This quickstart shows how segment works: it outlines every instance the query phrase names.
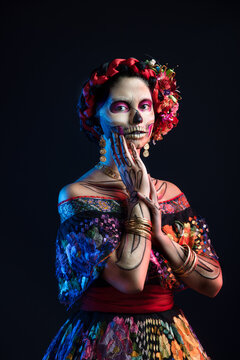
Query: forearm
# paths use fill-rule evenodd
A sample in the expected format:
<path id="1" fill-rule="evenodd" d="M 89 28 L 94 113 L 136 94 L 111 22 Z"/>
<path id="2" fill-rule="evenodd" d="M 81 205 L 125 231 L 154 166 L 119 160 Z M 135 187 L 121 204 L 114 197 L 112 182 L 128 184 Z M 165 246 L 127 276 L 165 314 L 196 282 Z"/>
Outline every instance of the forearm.
<path id="1" fill-rule="evenodd" d="M 149 264 L 151 249 L 151 241 L 144 235 L 138 235 L 129 233 L 124 230 L 121 239 L 120 245 L 115 252 L 111 255 L 111 259 L 107 264 L 105 270 L 105 279 L 107 275 L 108 282 L 112 283 L 119 290 L 127 293 L 136 292 L 143 290 L 146 276 Z M 148 207 L 142 202 L 138 200 L 138 203 L 131 208 L 128 213 L 128 220 L 133 219 L 136 217 L 150 220 L 150 213 Z"/>
<path id="2" fill-rule="evenodd" d="M 175 275 L 180 281 L 184 282 L 187 286 L 202 294 L 207 296 L 212 297 L 216 296 L 222 286 L 222 275 L 221 268 L 218 261 L 203 255 L 197 255 L 197 265 L 195 269 L 191 273 L 184 277 Z M 176 268 L 180 266 L 184 263 L 186 257 L 182 246 L 177 243 L 169 238 L 166 234 L 162 233 L 156 240 L 159 250 L 173 268 Z"/>

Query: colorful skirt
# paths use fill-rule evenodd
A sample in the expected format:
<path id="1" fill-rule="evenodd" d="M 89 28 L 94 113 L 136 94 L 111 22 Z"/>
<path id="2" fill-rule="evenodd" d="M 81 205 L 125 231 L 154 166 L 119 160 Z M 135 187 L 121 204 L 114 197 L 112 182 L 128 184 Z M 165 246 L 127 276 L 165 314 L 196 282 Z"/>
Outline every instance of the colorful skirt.
<path id="1" fill-rule="evenodd" d="M 198 360 L 211 360 L 204 350 L 197 337 L 187 320 L 183 312 L 178 306 L 174 305 L 172 309 L 166 311 L 143 314 L 112 313 L 87 311 L 80 310 L 69 316 L 49 346 L 43 358 L 43 360 L 128 360 L 174 359 L 179 360 L 185 359 Z"/>

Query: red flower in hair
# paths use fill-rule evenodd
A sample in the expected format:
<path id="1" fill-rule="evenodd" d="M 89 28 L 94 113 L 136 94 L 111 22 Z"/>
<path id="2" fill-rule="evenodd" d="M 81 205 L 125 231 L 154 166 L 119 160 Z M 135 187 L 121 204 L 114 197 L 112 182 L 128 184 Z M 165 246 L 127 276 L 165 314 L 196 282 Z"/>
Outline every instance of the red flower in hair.
<path id="1" fill-rule="evenodd" d="M 132 58 L 127 59 L 115 59 L 109 63 L 105 74 L 99 75 L 97 70 L 92 73 L 90 79 L 83 88 L 82 93 L 83 100 L 79 105 L 79 115 L 82 126 L 85 130 L 91 133 L 95 137 L 99 139 L 100 135 L 95 131 L 94 126 L 87 125 L 87 120 L 94 116 L 96 101 L 92 91 L 90 92 L 91 88 L 97 85 L 100 86 L 107 82 L 110 78 L 119 73 L 118 66 L 122 64 L 130 68 L 137 75 L 142 75 L 147 81 L 151 77 L 156 77 L 156 83 L 152 91 L 152 96 L 155 115 L 155 122 L 152 136 L 154 140 L 161 140 L 163 135 L 165 135 L 178 123 L 177 112 L 179 106 L 178 101 L 180 97 L 176 89 L 175 71 L 167 68 L 165 65 L 160 65 L 153 59 L 150 61 L 146 59 L 144 66 L 138 67 L 139 60 Z M 86 108 L 82 109 L 81 108 L 85 102 Z"/>

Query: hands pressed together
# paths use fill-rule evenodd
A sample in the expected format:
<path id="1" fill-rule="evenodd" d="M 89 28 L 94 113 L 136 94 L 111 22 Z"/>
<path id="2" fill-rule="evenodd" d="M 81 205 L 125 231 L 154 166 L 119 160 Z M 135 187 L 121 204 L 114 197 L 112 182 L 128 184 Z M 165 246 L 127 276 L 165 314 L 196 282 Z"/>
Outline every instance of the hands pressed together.
<path id="1" fill-rule="evenodd" d="M 137 204 L 144 203 L 149 210 L 149 214 L 151 218 L 151 243 L 159 249 L 163 255 L 169 262 L 173 270 L 187 286 L 197 291 L 202 294 L 213 297 L 218 293 L 222 285 L 222 279 L 221 268 L 218 262 L 205 256 L 197 255 L 188 247 L 188 255 L 186 255 L 186 249 L 182 246 L 169 238 L 162 230 L 162 225 L 161 210 L 159 206 L 159 202 L 165 193 L 167 183 L 163 183 L 162 187 L 161 196 L 156 190 L 153 181 L 147 171 L 145 166 L 139 155 L 135 146 L 132 142 L 128 145 L 124 136 L 113 133 L 111 139 L 112 151 L 114 160 L 118 168 L 121 178 L 129 193 L 129 208 L 133 208 Z M 180 277 L 179 273 L 181 268 L 182 273 Z M 196 267 L 198 271 L 194 271 Z"/>
<path id="2" fill-rule="evenodd" d="M 129 142 L 129 148 L 124 136 L 116 133 L 112 133 L 111 142 L 113 159 L 114 159 L 123 182 L 124 183 L 129 194 L 129 206 L 132 206 L 141 200 L 147 205 L 150 211 L 152 224 L 152 242 L 161 236 L 162 232 L 161 227 L 161 212 L 159 204 L 159 200 L 164 196 L 164 191 L 161 196 L 158 195 L 150 175 L 148 174 L 145 166 L 139 155 L 133 142 Z"/>

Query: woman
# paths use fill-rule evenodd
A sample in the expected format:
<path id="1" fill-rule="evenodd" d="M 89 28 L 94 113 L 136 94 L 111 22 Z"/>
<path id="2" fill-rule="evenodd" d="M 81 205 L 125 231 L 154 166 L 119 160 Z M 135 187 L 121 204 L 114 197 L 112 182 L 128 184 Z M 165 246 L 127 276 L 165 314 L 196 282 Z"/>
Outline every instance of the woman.
<path id="1" fill-rule="evenodd" d="M 222 276 L 218 258 L 209 238 L 207 225 L 204 219 L 195 214 L 184 194 L 178 187 L 170 182 L 151 178 L 140 156 L 140 150 L 144 148 L 143 156 L 148 156 L 149 142 L 160 140 L 178 123 L 177 115 L 179 95 L 173 70 L 159 64 L 154 60 L 144 62 L 133 58 L 112 60 L 92 72 L 90 79 L 84 85 L 78 106 L 81 128 L 90 139 L 100 141 L 100 162 L 76 181 L 66 186 L 60 191 L 58 207 L 61 221 L 56 241 L 56 274 L 59 285 L 59 300 L 72 312 L 51 343 L 43 359 L 72 359 L 210 359 L 184 315 L 183 311 L 174 304 L 173 293 L 190 287 L 200 293 L 210 297 L 216 296 L 222 285 Z"/>

